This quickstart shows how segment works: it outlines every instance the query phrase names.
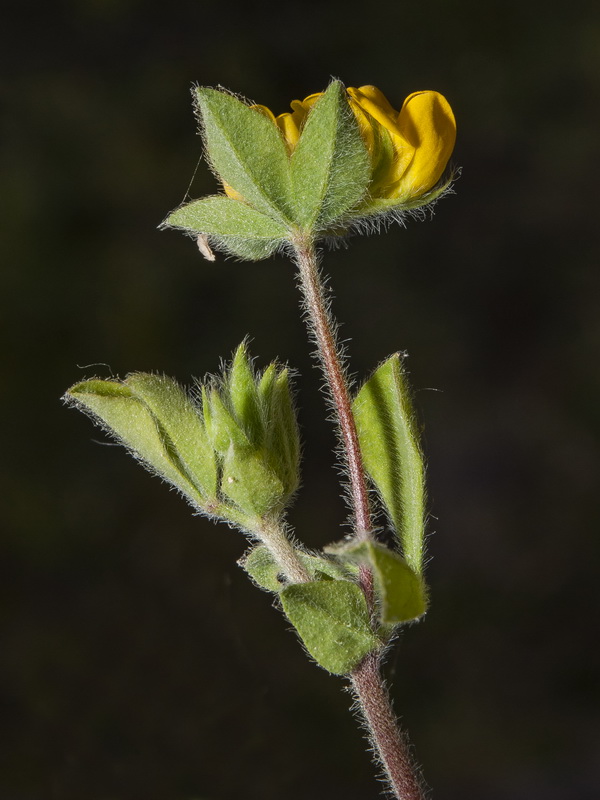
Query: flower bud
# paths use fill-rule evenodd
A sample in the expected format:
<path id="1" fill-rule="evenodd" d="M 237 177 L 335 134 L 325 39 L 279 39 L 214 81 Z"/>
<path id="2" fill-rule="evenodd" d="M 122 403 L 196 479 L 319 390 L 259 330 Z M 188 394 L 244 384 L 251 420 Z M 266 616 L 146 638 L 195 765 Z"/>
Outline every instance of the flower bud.
<path id="1" fill-rule="evenodd" d="M 261 376 L 254 375 L 249 361 L 246 346 L 242 343 L 236 351 L 232 364 L 219 387 L 213 385 L 209 392 L 205 390 L 204 408 L 209 436 L 222 464 L 221 493 L 246 514 L 259 517 L 280 511 L 299 485 L 299 436 L 286 369 L 279 369 L 272 363 Z"/>
<path id="2" fill-rule="evenodd" d="M 148 469 L 173 485 L 200 511 L 242 524 L 280 512 L 299 485 L 299 436 L 286 369 L 271 364 L 260 377 L 253 372 L 244 342 L 237 350 L 230 368 L 220 383 L 214 382 L 199 387 L 199 397 L 192 398 L 173 380 L 164 376 L 135 372 L 122 381 L 93 379 L 76 384 L 65 395 L 65 401 L 84 411 L 129 449 Z"/>

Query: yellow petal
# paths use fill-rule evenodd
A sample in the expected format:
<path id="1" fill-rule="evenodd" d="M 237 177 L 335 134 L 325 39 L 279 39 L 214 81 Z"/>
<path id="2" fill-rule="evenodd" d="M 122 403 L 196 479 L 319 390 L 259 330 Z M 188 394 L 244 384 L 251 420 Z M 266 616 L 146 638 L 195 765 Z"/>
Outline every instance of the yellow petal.
<path id="1" fill-rule="evenodd" d="M 383 93 L 374 86 L 368 85 L 357 88 L 350 87 L 346 90 L 350 96 L 361 108 L 372 116 L 375 120 L 388 129 L 396 130 L 396 124 L 398 113 L 391 105 Z"/>
<path id="2" fill-rule="evenodd" d="M 378 154 L 375 153 L 375 143 L 376 139 L 371 118 L 362 108 L 358 102 L 351 97 L 349 101 L 350 106 L 358 123 L 361 136 L 374 163 L 378 159 Z"/>
<path id="3" fill-rule="evenodd" d="M 230 186 L 227 183 L 223 182 L 223 188 L 227 196 L 233 199 L 237 200 L 244 201 L 244 198 L 235 190 Z"/>
<path id="4" fill-rule="evenodd" d="M 286 140 L 290 152 L 294 149 L 299 139 L 302 128 L 312 107 L 323 93 L 316 93 L 309 96 L 302 101 L 295 100 L 290 103 L 293 112 L 281 114 L 277 117 L 276 121 Z"/>
<path id="5" fill-rule="evenodd" d="M 358 89 L 351 87 L 347 90 L 351 98 L 350 104 L 353 109 L 355 103 L 367 115 L 374 130 L 369 138 L 364 137 L 367 147 L 371 150 L 377 175 L 375 183 L 370 190 L 378 196 L 394 196 L 389 194 L 390 187 L 395 187 L 404 174 L 412 160 L 415 150 L 403 136 L 398 124 L 398 113 L 391 105 L 383 93 L 374 86 L 368 85 Z M 392 147 L 391 158 L 389 152 L 382 152 L 378 144 L 381 139 L 381 134 L 386 131 L 391 139 Z"/>
<path id="6" fill-rule="evenodd" d="M 249 107 L 257 111 L 267 118 L 273 122 L 275 122 L 275 117 L 272 111 L 267 107 L 259 104 L 255 104 Z"/>
<path id="7" fill-rule="evenodd" d="M 322 95 L 322 92 L 319 93 L 314 93 L 306 97 L 302 102 L 298 101 L 293 101 L 291 105 L 294 107 L 294 105 L 300 103 L 308 112 L 311 108 Z"/>
<path id="8" fill-rule="evenodd" d="M 379 125 L 389 133 L 393 148 L 393 158 L 379 156 L 377 178 L 371 189 L 378 196 L 407 199 L 425 193 L 439 181 L 454 147 L 456 135 L 456 125 L 452 111 L 447 101 L 441 94 L 431 91 L 415 92 L 406 99 L 400 112 L 396 112 L 381 91 L 373 86 L 363 86 L 359 88 L 349 88 L 350 102 L 360 124 L 361 120 L 355 110 L 357 106 L 374 120 L 373 125 Z M 361 131 L 369 149 L 378 150 L 376 135 L 374 144 L 369 144 L 370 137 L 364 133 L 362 124 Z"/>
<path id="9" fill-rule="evenodd" d="M 296 145 L 300 135 L 300 126 L 297 120 L 297 115 L 287 112 L 279 115 L 276 119 L 276 123 L 285 139 L 289 151 L 293 150 Z"/>
<path id="10" fill-rule="evenodd" d="M 403 193 L 407 192 L 414 196 L 426 192 L 438 182 L 442 175 L 455 145 L 456 135 L 456 123 L 451 107 L 443 95 L 433 91 L 424 91 L 411 94 L 405 101 L 398 117 L 398 128 L 403 139 L 414 148 L 414 156 L 401 180 L 402 186 L 397 188 Z"/>

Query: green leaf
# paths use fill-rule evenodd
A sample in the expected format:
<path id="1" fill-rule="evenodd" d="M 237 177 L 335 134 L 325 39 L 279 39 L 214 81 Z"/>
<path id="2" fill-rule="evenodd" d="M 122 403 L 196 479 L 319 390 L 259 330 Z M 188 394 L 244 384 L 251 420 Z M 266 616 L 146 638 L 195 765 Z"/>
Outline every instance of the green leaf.
<path id="1" fill-rule="evenodd" d="M 346 581 L 333 580 L 294 584 L 285 587 L 280 594 L 282 605 L 287 616 L 298 632 L 308 652 L 322 667 L 334 674 L 348 674 L 370 652 L 379 648 L 382 643 L 371 631 L 365 598 L 360 588 L 356 584 Z"/>
<path id="2" fill-rule="evenodd" d="M 262 545 L 255 547 L 242 559 L 238 563 L 259 586 L 271 592 L 278 593 L 285 585 L 283 575 L 280 581 L 281 569 L 266 546 Z"/>
<path id="3" fill-rule="evenodd" d="M 96 423 L 115 436 L 151 471 L 168 481 L 186 496 L 195 507 L 203 507 L 206 500 L 189 478 L 179 459 L 174 445 L 147 405 L 135 396 L 131 388 L 115 381 L 94 380 L 78 383 L 69 390 L 64 397 L 66 402 L 75 406 L 89 415 Z"/>
<path id="4" fill-rule="evenodd" d="M 350 108 L 343 85 L 338 81 L 333 81 L 316 103 L 309 114 L 290 162 L 293 188 L 299 223 L 308 229 L 322 228 L 331 223 L 357 204 L 365 194 L 370 176 L 370 159 L 355 118 Z"/>
<path id="5" fill-rule="evenodd" d="M 257 244 L 264 246 L 265 241 L 286 239 L 288 233 L 286 228 L 275 220 L 240 201 L 223 195 L 213 195 L 186 204 L 177 209 L 168 216 L 163 225 L 183 229 L 188 231 L 221 237 L 239 237 L 252 240 L 257 240 Z"/>
<path id="6" fill-rule="evenodd" d="M 285 579 L 280 577 L 281 570 L 268 548 L 264 545 L 258 545 L 251 550 L 239 563 L 256 583 L 266 590 L 278 593 L 286 586 Z M 312 579 L 317 580 L 329 580 L 334 579 L 341 580 L 350 578 L 352 570 L 348 570 L 331 559 L 306 553 L 296 548 L 297 554 Z"/>
<path id="7" fill-rule="evenodd" d="M 406 562 L 419 575 L 422 571 L 424 548 L 424 466 L 410 404 L 407 386 L 399 355 L 395 354 L 386 361 L 363 386 L 352 404 L 365 468 L 375 484 L 387 510 L 391 522 L 399 536 Z"/>
<path id="8" fill-rule="evenodd" d="M 281 239 L 254 239 L 232 236 L 210 236 L 210 243 L 213 248 L 223 252 L 238 259 L 246 261 L 260 261 L 268 258 L 279 250 L 283 243 Z"/>
<path id="9" fill-rule="evenodd" d="M 425 613 L 427 606 L 426 590 L 422 578 L 413 571 L 400 556 L 382 545 L 374 542 L 361 542 L 360 544 L 338 549 L 332 548 L 331 552 L 343 560 L 348 560 L 355 563 L 368 565 L 372 569 L 381 606 L 381 622 L 385 625 L 392 625 L 416 619 Z"/>
<path id="10" fill-rule="evenodd" d="M 208 157 L 220 178 L 256 209 L 284 223 L 292 218 L 291 190 L 288 155 L 284 141 L 276 125 L 255 109 L 251 108 L 225 92 L 207 88 L 198 88 L 196 93 L 198 108 L 201 116 Z"/>
<path id="11" fill-rule="evenodd" d="M 127 376 L 125 383 L 134 393 L 137 398 L 143 401 L 153 414 L 157 422 L 169 437 L 189 477 L 208 499 L 215 501 L 217 496 L 217 468 L 215 455 L 207 434 L 201 414 L 201 409 L 194 405 L 184 390 L 173 380 L 165 376 L 142 373 L 134 373 Z"/>

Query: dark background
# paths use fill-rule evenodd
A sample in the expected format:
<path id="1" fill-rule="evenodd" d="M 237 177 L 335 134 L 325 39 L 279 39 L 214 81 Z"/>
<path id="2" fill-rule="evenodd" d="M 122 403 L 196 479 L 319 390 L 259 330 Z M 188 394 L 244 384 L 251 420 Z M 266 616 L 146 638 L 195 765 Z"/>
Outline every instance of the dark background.
<path id="1" fill-rule="evenodd" d="M 315 547 L 337 539 L 346 516 L 331 459 L 332 436 L 298 311 L 292 266 L 279 258 L 256 264 L 202 261 L 191 240 L 156 226 L 184 197 L 201 152 L 189 99 L 192 82 L 225 86 L 282 112 L 291 100 L 324 88 L 331 74 L 354 86 L 374 82 L 397 108 L 414 89 L 434 88 L 447 95 L 460 126 L 454 162 L 464 168 L 454 195 L 439 204 L 434 220 L 351 241 L 349 249 L 325 256 L 354 371 L 361 380 L 391 351 L 406 349 L 428 453 L 431 520 L 429 579 L 433 603 L 425 623 L 408 629 L 389 662 L 394 697 L 436 800 L 597 798 L 600 793 L 598 730 L 598 360 L 600 345 L 598 230 L 600 19 L 596 3 L 478 2 L 280 3 L 184 2 L 159 5 L 137 0 L 67 0 L 48 4 L 4 3 L 2 15 L 1 69 L 2 395 L 2 731 L 0 797 L 4 800 L 374 799 L 380 793 L 341 682 L 308 663 L 284 620 L 235 564 L 246 548 L 240 534 L 193 517 L 185 504 L 77 414 L 58 400 L 66 387 L 84 377 L 157 369 L 184 381 L 216 369 L 248 333 L 260 367 L 276 356 L 299 369 L 298 400 L 305 447 L 304 486 L 290 517 L 301 539 Z M 201 162 L 189 194 L 194 197 L 214 191 L 214 180 Z"/>

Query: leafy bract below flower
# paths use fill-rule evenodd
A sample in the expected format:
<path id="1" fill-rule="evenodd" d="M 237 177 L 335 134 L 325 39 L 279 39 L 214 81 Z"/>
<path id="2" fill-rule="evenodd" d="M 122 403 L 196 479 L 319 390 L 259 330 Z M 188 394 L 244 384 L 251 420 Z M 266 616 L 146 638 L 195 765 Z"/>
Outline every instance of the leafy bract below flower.
<path id="1" fill-rule="evenodd" d="M 244 258 L 257 259 L 266 257 L 286 243 L 307 235 L 315 238 L 343 234 L 348 228 L 397 217 L 405 211 L 422 207 L 440 197 L 452 179 L 442 180 L 456 140 L 456 122 L 448 100 L 435 91 L 418 91 L 407 97 L 398 113 L 378 88 L 371 86 L 345 89 L 339 81 L 333 81 L 325 91 L 291 102 L 292 111 L 275 116 L 270 109 L 260 105 L 249 106 L 225 91 L 203 88 L 196 89 L 197 107 L 208 160 L 226 192 L 183 205 L 169 216 L 163 223 L 208 238 L 211 244 Z"/>

